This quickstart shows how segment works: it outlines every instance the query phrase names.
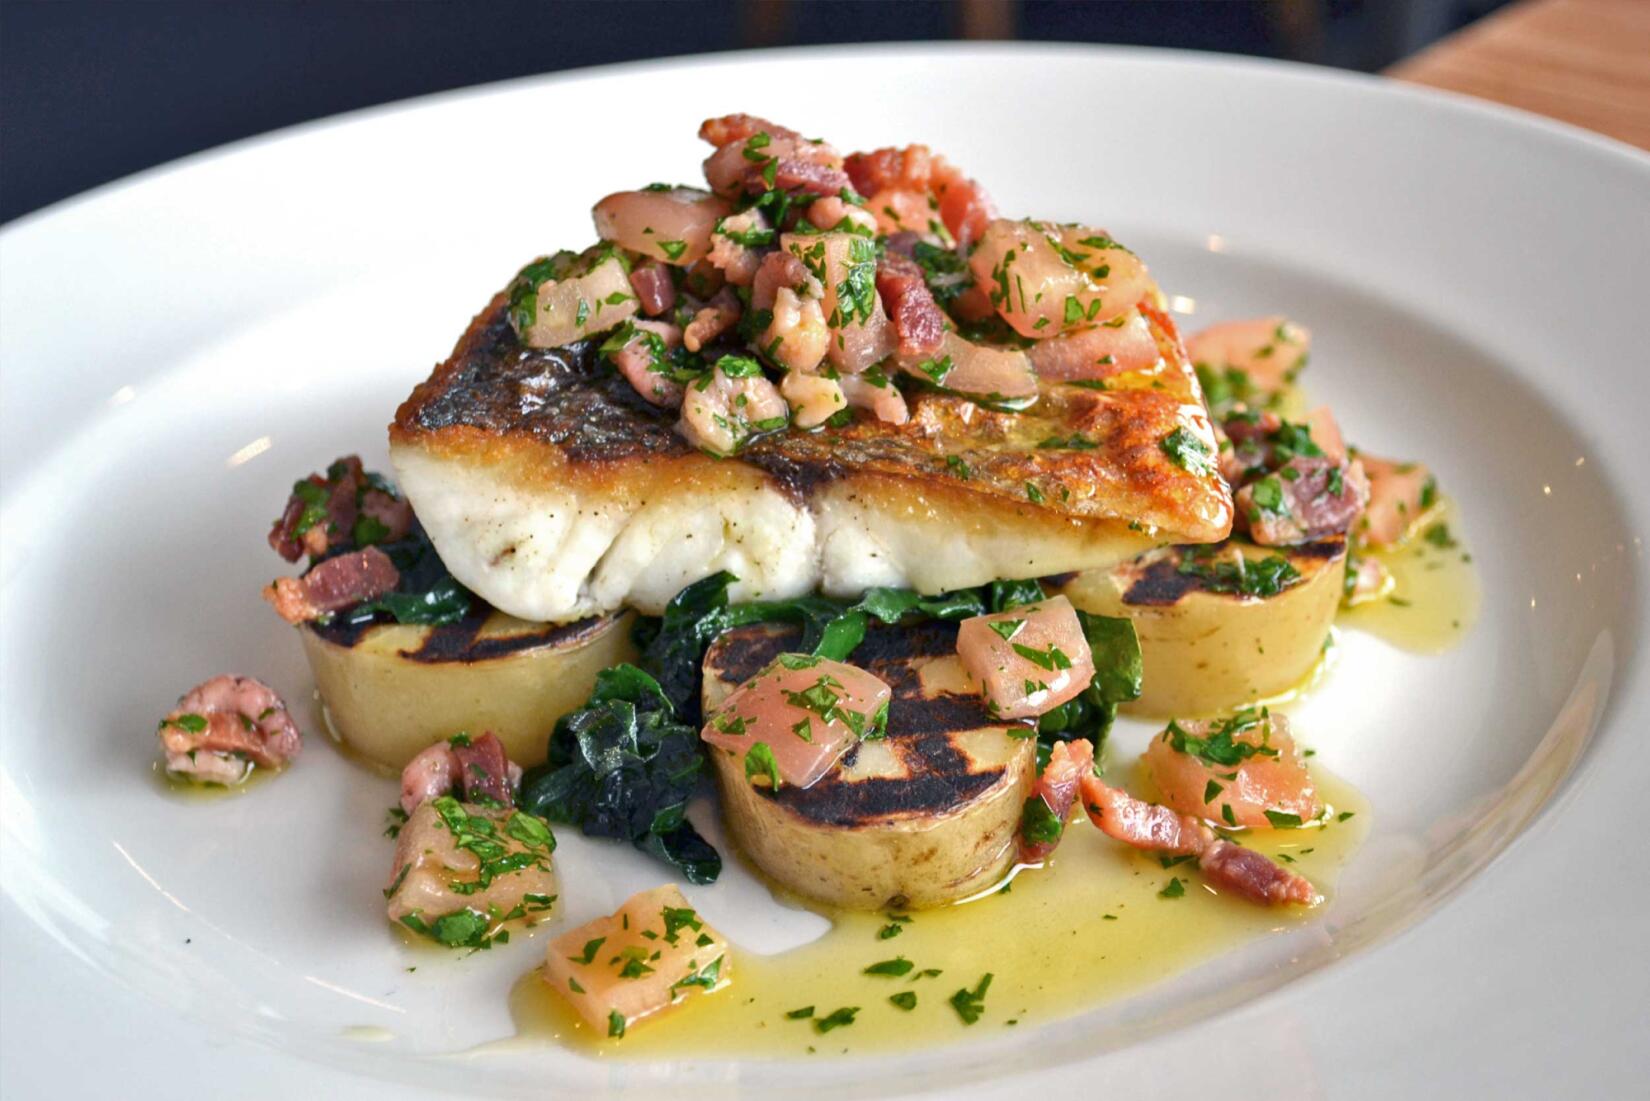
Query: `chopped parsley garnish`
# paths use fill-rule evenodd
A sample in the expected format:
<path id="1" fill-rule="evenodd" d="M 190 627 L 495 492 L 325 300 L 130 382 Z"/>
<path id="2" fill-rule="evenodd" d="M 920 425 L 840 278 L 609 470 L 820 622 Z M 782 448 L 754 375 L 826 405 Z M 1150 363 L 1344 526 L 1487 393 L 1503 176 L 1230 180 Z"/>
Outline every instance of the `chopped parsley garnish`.
<path id="1" fill-rule="evenodd" d="M 1017 643 L 1010 643 L 1015 653 L 1043 669 L 1049 671 L 1072 669 L 1071 659 L 1055 645 L 1051 644 L 1042 651 Z"/>
<path id="2" fill-rule="evenodd" d="M 971 476 L 972 472 L 969 466 L 957 455 L 946 455 L 945 461 L 948 468 L 962 480 L 967 481 Z"/>
<path id="3" fill-rule="evenodd" d="M 793 1020 L 813 1018 L 815 1011 L 814 1005 L 810 1005 L 789 1011 L 784 1015 L 788 1018 Z"/>
<path id="4" fill-rule="evenodd" d="M 1023 626 L 1026 621 L 1022 619 L 997 620 L 987 624 L 989 628 L 1005 641 L 1011 640 Z"/>
<path id="5" fill-rule="evenodd" d="M 679 261 L 686 251 L 687 243 L 681 240 L 658 241 L 659 246 L 666 254 L 669 259 L 673 262 Z"/>
<path id="6" fill-rule="evenodd" d="M 1158 893 L 1158 897 L 1165 899 L 1175 899 L 1183 897 L 1185 893 L 1184 883 L 1177 877 L 1173 877 L 1165 887 Z"/>
<path id="7" fill-rule="evenodd" d="M 1337 822 L 1344 822 L 1354 817 L 1356 812 L 1344 811 L 1337 814 Z"/>
<path id="8" fill-rule="evenodd" d="M 713 990 L 719 981 L 723 957 L 719 956 L 698 970 L 692 970 L 682 979 L 673 984 L 671 988 L 672 992 L 689 987 L 701 987 L 707 992 Z"/>
<path id="9" fill-rule="evenodd" d="M 587 941 L 583 947 L 581 955 L 567 957 L 570 961 L 588 965 L 593 962 L 600 948 L 607 938 L 603 936 Z"/>
<path id="10" fill-rule="evenodd" d="M 1302 820 L 1298 814 L 1284 812 L 1268 809 L 1263 812 L 1268 821 L 1273 828 L 1284 829 L 1290 829 L 1301 828 Z"/>
<path id="11" fill-rule="evenodd" d="M 868 966 L 863 970 L 863 974 L 876 976 L 899 977 L 907 974 L 913 969 L 914 963 L 902 956 L 883 961 Z"/>
<path id="12" fill-rule="evenodd" d="M 1196 475 L 1202 476 L 1214 470 L 1208 446 L 1182 424 L 1160 441 L 1160 449 L 1178 465 Z"/>
<path id="13" fill-rule="evenodd" d="M 1043 504 L 1045 501 L 1045 497 L 1041 490 L 1034 484 L 1030 482 L 1026 482 L 1024 486 L 1027 497 L 1033 504 Z"/>
<path id="14" fill-rule="evenodd" d="M 917 1003 L 917 994 L 913 991 L 903 991 L 889 996 L 888 1001 L 896 1007 L 904 1011 L 910 1011 L 914 1009 Z"/>
<path id="15" fill-rule="evenodd" d="M 622 1038 L 626 1031 L 626 1019 L 619 1011 L 614 1010 L 609 1013 L 608 1038 Z"/>
<path id="16" fill-rule="evenodd" d="M 1063 832 L 1063 824 L 1042 796 L 1034 794 L 1025 801 L 1022 814 L 1021 827 L 1022 836 L 1027 842 L 1053 844 L 1059 841 Z"/>
<path id="17" fill-rule="evenodd" d="M 971 1025 L 980 1018 L 984 1010 L 984 999 L 993 978 L 992 973 L 985 973 L 972 991 L 965 988 L 956 991 L 948 1000 L 964 1024 Z"/>
<path id="18" fill-rule="evenodd" d="M 1277 757 L 1279 751 L 1269 745 L 1270 729 L 1269 712 L 1250 708 L 1242 710 L 1215 725 L 1207 734 L 1201 737 L 1189 733 L 1175 721 L 1170 721 L 1163 736 L 1175 751 L 1193 756 L 1212 766 L 1231 769 L 1256 756 Z M 1238 740 L 1235 736 L 1257 728 L 1263 729 L 1260 743 Z"/>
<path id="19" fill-rule="evenodd" d="M 837 1028 L 852 1025 L 860 1007 L 843 1007 L 835 1010 L 826 1017 L 814 1019 L 814 1029 L 820 1033 L 825 1033 Z"/>
<path id="20" fill-rule="evenodd" d="M 1302 575 L 1283 555 L 1275 554 L 1256 560 L 1236 556 L 1230 560 L 1209 561 L 1212 550 L 1188 547 L 1182 551 L 1183 558 L 1176 570 L 1181 574 L 1198 578 L 1205 591 L 1245 596 L 1270 597 L 1301 581 Z"/>
<path id="21" fill-rule="evenodd" d="M 1457 541 L 1453 538 L 1447 524 L 1440 522 L 1427 527 L 1423 534 L 1423 539 L 1432 546 L 1439 549 L 1452 549 L 1458 545 Z"/>
<path id="22" fill-rule="evenodd" d="M 771 748 L 767 743 L 758 741 L 747 751 L 744 761 L 744 767 L 747 780 L 754 781 L 756 777 L 764 775 L 768 778 L 770 789 L 776 793 L 782 785 L 778 765 Z"/>

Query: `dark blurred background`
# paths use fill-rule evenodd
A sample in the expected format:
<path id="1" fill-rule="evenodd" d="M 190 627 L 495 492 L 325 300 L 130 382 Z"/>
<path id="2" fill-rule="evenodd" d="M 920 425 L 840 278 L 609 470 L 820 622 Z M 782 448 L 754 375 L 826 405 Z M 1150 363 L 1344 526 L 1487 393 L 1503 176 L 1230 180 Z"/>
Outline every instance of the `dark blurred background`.
<path id="1" fill-rule="evenodd" d="M 1210 50 L 1298 60 L 1368 71 L 1381 68 L 1496 8 L 1505 0 L 806 0 L 475 0 L 467 2 L 295 2 L 122 0 L 91 2 L 0 2 L 0 222 L 113 179 L 214 145 L 336 112 L 482 82 L 617 61 L 767 46 L 966 38 L 1108 43 Z"/>

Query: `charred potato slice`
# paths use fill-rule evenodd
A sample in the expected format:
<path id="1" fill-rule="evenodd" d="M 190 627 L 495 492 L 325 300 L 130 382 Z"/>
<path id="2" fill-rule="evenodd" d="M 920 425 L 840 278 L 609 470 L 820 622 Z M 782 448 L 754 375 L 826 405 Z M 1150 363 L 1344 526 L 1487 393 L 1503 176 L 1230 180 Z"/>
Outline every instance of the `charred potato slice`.
<path id="1" fill-rule="evenodd" d="M 1264 547 L 1236 539 L 1213 547 L 1168 547 L 1153 551 L 1113 569 L 1081 572 L 1061 589 L 1076 606 L 1091 613 L 1132 618 L 1140 641 L 1144 671 L 1143 695 L 1124 709 L 1132 713 L 1160 717 L 1213 715 L 1288 692 L 1306 679 L 1319 661 L 1341 598 L 1346 566 L 1345 539 L 1334 538 L 1292 547 Z"/>
<path id="2" fill-rule="evenodd" d="M 1020 812 L 1036 778 L 1035 727 L 1029 722 L 992 719 L 981 697 L 970 690 L 955 652 L 956 624 L 933 622 L 911 627 L 873 627 L 851 660 L 886 681 L 893 690 L 886 738 L 859 743 L 827 774 L 806 789 L 784 787 L 775 795 L 747 780 L 738 755 L 711 749 L 728 832 L 745 856 L 773 881 L 809 899 L 850 910 L 935 907 L 973 894 L 999 880 L 1014 863 Z M 704 702 L 707 715 L 735 688 L 780 654 L 801 645 L 797 629 L 757 625 L 728 632 L 712 647 L 705 661 Z"/>
<path id="3" fill-rule="evenodd" d="M 532 624 L 485 607 L 448 626 L 375 625 L 362 631 L 311 624 L 299 631 L 331 728 L 349 749 L 371 763 L 395 771 L 432 742 L 461 730 L 493 732 L 503 741 L 510 759 L 524 766 L 543 762 L 550 730 L 560 716 L 583 705 L 600 670 L 636 656 L 630 633 L 631 616 L 593 618 L 566 625 Z"/>

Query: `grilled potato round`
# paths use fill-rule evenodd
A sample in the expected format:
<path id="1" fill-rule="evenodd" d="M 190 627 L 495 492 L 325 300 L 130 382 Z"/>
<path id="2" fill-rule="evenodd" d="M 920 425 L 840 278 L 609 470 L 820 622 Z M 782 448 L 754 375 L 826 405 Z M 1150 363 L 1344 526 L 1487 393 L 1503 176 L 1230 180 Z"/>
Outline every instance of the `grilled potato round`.
<path id="1" fill-rule="evenodd" d="M 902 628 L 873 627 L 851 660 L 887 681 L 893 690 L 886 738 L 857 744 L 831 771 L 807 788 L 757 789 L 745 775 L 739 754 L 711 750 L 728 832 L 745 855 L 770 879 L 806 898 L 846 909 L 921 908 L 941 905 L 974 894 L 1000 879 L 1013 864 L 1022 809 L 1036 777 L 1035 730 L 1029 722 L 993 720 L 979 695 L 970 691 L 955 652 L 956 624 L 937 622 Z M 734 688 L 801 641 L 795 629 L 759 626 L 728 632 L 711 649 L 705 661 L 704 704 L 708 715 Z"/>
<path id="2" fill-rule="evenodd" d="M 331 728 L 349 749 L 372 764 L 396 771 L 423 748 L 460 730 L 492 731 L 503 741 L 510 759 L 524 766 L 543 762 L 549 733 L 558 717 L 585 704 L 599 670 L 635 657 L 629 629 L 632 616 L 593 618 L 566 625 L 531 624 L 483 606 L 460 622 L 446 626 L 375 625 L 358 632 L 345 627 L 306 625 L 299 631 Z"/>
<path id="3" fill-rule="evenodd" d="M 1081 572 L 1061 588 L 1075 606 L 1091 613 L 1132 618 L 1139 638 L 1144 669 L 1143 696 L 1124 710 L 1152 717 L 1211 716 L 1288 692 L 1302 683 L 1320 661 L 1341 596 L 1346 566 L 1346 541 L 1338 537 L 1292 547 L 1262 547 L 1239 539 L 1213 547 L 1170 547 L 1157 549 L 1113 569 Z M 1263 594 L 1270 589 L 1267 578 L 1287 581 L 1271 595 L 1248 595 L 1232 590 L 1241 586 Z M 1240 583 L 1237 561 L 1243 561 Z"/>

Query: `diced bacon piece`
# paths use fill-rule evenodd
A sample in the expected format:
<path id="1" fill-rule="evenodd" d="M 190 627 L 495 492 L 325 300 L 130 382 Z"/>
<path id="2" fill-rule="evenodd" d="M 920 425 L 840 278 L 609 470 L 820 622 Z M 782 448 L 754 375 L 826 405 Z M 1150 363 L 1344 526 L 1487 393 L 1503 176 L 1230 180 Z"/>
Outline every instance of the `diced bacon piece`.
<path id="1" fill-rule="evenodd" d="M 1137 311 L 1125 316 L 1123 323 L 1117 327 L 1099 325 L 1038 341 L 1028 350 L 1028 357 L 1040 378 L 1055 381 L 1069 381 L 1104 378 L 1125 372 L 1151 370 L 1162 358 L 1156 338 L 1143 315 Z"/>
<path id="2" fill-rule="evenodd" d="M 1038 222 L 999 220 L 991 222 L 969 260 L 976 287 L 986 293 L 997 313 L 1025 338 L 1040 339 L 1106 322 L 1129 313 L 1155 286 L 1140 258 L 1111 239 L 1103 230 Z"/>
<path id="3" fill-rule="evenodd" d="M 548 945 L 543 977 L 600 1036 L 619 1038 L 637 1023 L 682 1003 L 692 992 L 707 995 L 730 983 L 733 972 L 729 942 L 698 915 L 673 883 L 636 894 L 613 913 L 562 934 Z"/>
<path id="4" fill-rule="evenodd" d="M 401 778 L 401 808 L 410 815 L 421 803 L 443 795 L 453 794 L 462 801 L 504 807 L 512 806 L 522 770 L 508 759 L 503 743 L 490 731 L 477 738 L 460 735 L 435 743 L 419 753 L 404 767 Z"/>
<path id="5" fill-rule="evenodd" d="M 1199 868 L 1212 884 L 1226 888 L 1251 900 L 1266 905 L 1300 904 L 1313 906 L 1320 898 L 1310 881 L 1284 868 L 1262 854 L 1222 840 L 1216 840 L 1198 857 Z"/>
<path id="6" fill-rule="evenodd" d="M 1293 815 L 1303 822 L 1315 818 L 1322 810 L 1314 786 L 1289 730 L 1285 715 L 1250 709 L 1223 720 L 1173 722 L 1151 742 L 1144 755 L 1145 766 L 1166 805 L 1177 811 L 1234 827 L 1265 828 L 1273 824 L 1266 813 Z"/>
<path id="7" fill-rule="evenodd" d="M 458 788 L 466 802 L 493 804 L 506 807 L 513 805 L 512 765 L 508 758 L 503 744 L 492 732 L 485 732 L 478 738 L 456 740 L 451 743 L 458 770 Z"/>
<path id="8" fill-rule="evenodd" d="M 402 770 L 400 805 L 405 814 L 411 815 L 421 804 L 437 797 L 451 793 L 454 788 L 457 764 L 451 745 L 445 740 L 435 743 L 415 755 Z"/>
<path id="9" fill-rule="evenodd" d="M 1179 814 L 1170 808 L 1137 799 L 1086 772 L 1080 780 L 1081 798 L 1092 822 L 1110 837 L 1143 851 L 1195 857 L 1209 881 L 1261 904 L 1276 905 L 1295 903 L 1314 905 L 1319 899 L 1310 882 L 1290 872 L 1263 855 L 1215 837 L 1214 832 L 1193 816 Z"/>
<path id="10" fill-rule="evenodd" d="M 890 252 L 878 265 L 876 271 L 876 288 L 885 311 L 892 323 L 897 341 L 897 353 L 902 357 L 931 357 L 939 351 L 946 331 L 946 320 L 927 285 L 922 268 L 912 259 Z"/>
<path id="11" fill-rule="evenodd" d="M 1042 715 L 1078 695 L 1088 687 L 1094 673 L 1092 654 L 1075 609 L 1064 595 L 998 613 L 966 619 L 959 625 L 957 651 L 971 679 L 981 685 L 994 714 L 1007 719 Z"/>
<path id="12" fill-rule="evenodd" d="M 697 352 L 737 325 L 741 315 L 740 301 L 731 289 L 724 287 L 704 307 L 700 308 L 682 333 L 682 342 L 689 352 Z"/>
<path id="13" fill-rule="evenodd" d="M 281 768 L 301 750 L 301 736 L 283 701 L 269 686 L 252 677 L 221 675 L 200 684 L 181 697 L 178 704 L 158 725 L 158 738 L 167 757 L 167 771 L 215 783 L 234 784 L 248 777 L 252 765 L 267 768 Z"/>
<path id="14" fill-rule="evenodd" d="M 633 292 L 628 273 L 618 257 L 610 255 L 599 260 L 584 274 L 561 279 L 548 279 L 539 285 L 532 323 L 519 335 L 527 346 L 537 348 L 560 347 L 609 330 L 634 316 L 638 309 L 638 297 Z"/>
<path id="15" fill-rule="evenodd" d="M 1080 793 L 1083 805 L 1092 822 L 1110 837 L 1143 851 L 1168 853 L 1175 855 L 1194 855 L 1203 851 L 1213 839 L 1213 832 L 1194 817 L 1179 814 L 1167 807 L 1143 801 L 1105 783 L 1090 771 L 1080 777 Z"/>
<path id="16" fill-rule="evenodd" d="M 1192 363 L 1219 373 L 1231 369 L 1243 372 L 1252 386 L 1264 392 L 1275 393 L 1288 385 L 1305 365 L 1310 349 L 1310 332 L 1280 316 L 1267 317 L 1217 324 L 1187 338 L 1187 351 Z"/>
<path id="17" fill-rule="evenodd" d="M 361 492 L 359 510 L 361 516 L 368 518 L 382 526 L 382 531 L 377 533 L 374 542 L 382 543 L 394 542 L 406 537 L 411 529 L 413 518 L 412 506 L 405 498 L 391 494 L 375 487 L 370 486 Z"/>
<path id="18" fill-rule="evenodd" d="M 612 361 L 641 397 L 654 405 L 667 408 L 680 407 L 683 395 L 683 386 L 669 375 L 668 351 L 682 344 L 682 331 L 677 325 L 656 321 L 633 322 L 635 333 L 623 346 L 611 354 Z"/>
<path id="19" fill-rule="evenodd" d="M 288 623 L 299 624 L 380 596 L 393 590 L 399 581 L 399 573 L 387 554 L 374 546 L 325 560 L 300 578 L 280 578 L 264 589 L 263 596 Z"/>
<path id="20" fill-rule="evenodd" d="M 765 768 L 770 755 L 781 783 L 805 789 L 825 774 L 851 746 L 885 728 L 891 689 L 886 683 L 862 669 L 834 660 L 798 654 L 783 655 L 731 693 L 702 729 L 701 738 L 714 748 L 741 756 L 754 783 L 772 785 L 772 778 Z M 767 752 L 751 756 L 758 746 L 767 746 Z"/>
<path id="21" fill-rule="evenodd" d="M 925 146 L 916 144 L 901 148 L 886 148 L 849 155 L 844 166 L 856 190 L 867 197 L 866 207 L 877 217 L 880 232 L 887 234 L 910 230 L 930 236 L 941 227 L 964 248 L 980 238 L 994 215 L 994 206 L 982 187 Z"/>
<path id="22" fill-rule="evenodd" d="M 1360 462 L 1336 463 L 1324 456 L 1306 457 L 1297 455 L 1278 469 L 1250 482 L 1236 492 L 1233 499 L 1253 541 L 1265 545 L 1292 545 L 1350 531 L 1370 494 Z"/>
<path id="23" fill-rule="evenodd" d="M 367 483 L 361 460 L 355 454 L 336 459 L 328 468 L 325 475 L 313 474 L 297 484 L 280 517 L 274 523 L 268 537 L 271 547 L 287 561 L 295 562 L 305 554 L 319 558 L 338 545 L 351 543 L 365 494 L 373 497 L 373 508 L 399 523 L 400 509 L 405 510 L 405 526 L 388 538 L 400 538 L 410 528 L 411 512 L 399 499 L 375 489 L 366 489 Z M 398 524 L 384 521 L 393 531 Z"/>
<path id="24" fill-rule="evenodd" d="M 557 890 L 551 857 L 556 843 L 545 821 L 516 809 L 466 804 L 444 794 L 417 805 L 400 829 L 386 892 L 388 918 L 453 946 L 474 945 L 482 930 L 472 919 L 457 931 L 474 934 L 462 940 L 450 937 L 441 919 L 467 910 L 479 916 L 487 929 L 519 915 L 530 917 L 548 912 Z M 486 865 L 475 850 L 478 846 L 488 851 Z"/>
<path id="25" fill-rule="evenodd" d="M 771 188 L 825 197 L 838 195 L 850 182 L 839 153 L 826 143 L 811 141 L 792 130 L 749 115 L 733 115 L 705 121 L 699 132 L 700 137 L 718 148 L 703 164 L 706 178 L 715 192 L 733 199 L 742 193 L 758 195 Z"/>
<path id="26" fill-rule="evenodd" d="M 660 262 L 650 260 L 634 267 L 629 275 L 629 281 L 639 301 L 641 312 L 650 317 L 657 317 L 665 314 L 674 307 L 676 300 L 676 289 L 668 268 Z"/>
<path id="27" fill-rule="evenodd" d="M 1026 354 L 1018 349 L 997 347 L 973 343 L 954 332 L 947 331 L 942 338 L 938 355 L 930 357 L 900 357 L 899 366 L 906 373 L 952 391 L 999 400 L 1014 400 L 1037 397 L 1037 380 Z"/>
<path id="28" fill-rule="evenodd" d="M 857 375 L 843 375 L 838 380 L 838 384 L 849 406 L 869 410 L 879 420 L 885 423 L 899 425 L 907 423 L 910 417 L 908 406 L 901 392 L 891 381 L 877 371 L 868 371 Z"/>
<path id="29" fill-rule="evenodd" d="M 776 239 L 769 222 L 760 210 L 751 209 L 725 217 L 719 222 L 713 234 L 711 250 L 707 258 L 710 263 L 722 272 L 727 282 L 736 286 L 750 286 L 763 258 L 763 249 Z"/>
<path id="30" fill-rule="evenodd" d="M 781 380 L 780 392 L 791 408 L 793 422 L 798 428 L 815 429 L 848 405 L 839 381 L 798 371 L 791 371 Z"/>
<path id="31" fill-rule="evenodd" d="M 1049 760 L 1040 773 L 1023 815 L 1020 839 L 1020 860 L 1024 863 L 1037 863 L 1047 858 L 1057 846 L 1074 802 L 1078 795 L 1082 775 L 1092 773 L 1094 764 L 1093 746 L 1086 738 L 1056 743 L 1051 751 Z"/>
<path id="32" fill-rule="evenodd" d="M 718 365 L 710 375 L 685 387 L 678 430 L 690 444 L 720 456 L 735 454 L 752 434 L 786 427 L 789 417 L 788 407 L 773 383 L 760 374 L 731 377 Z"/>
<path id="33" fill-rule="evenodd" d="M 599 237 L 657 261 L 688 267 L 709 255 L 713 231 L 720 220 L 733 212 L 731 204 L 724 198 L 694 188 L 675 188 L 664 190 L 625 191 L 609 195 L 596 204 L 593 215 Z"/>
<path id="34" fill-rule="evenodd" d="M 1426 466 L 1418 463 L 1401 463 L 1360 453 L 1359 458 L 1369 482 L 1369 502 L 1357 529 L 1364 543 L 1378 547 L 1388 547 L 1403 541 L 1427 509 L 1431 476 Z"/>
<path id="35" fill-rule="evenodd" d="M 981 238 L 996 214 L 994 203 L 981 184 L 957 173 L 941 181 L 939 203 L 940 218 L 960 247 L 967 247 Z"/>

